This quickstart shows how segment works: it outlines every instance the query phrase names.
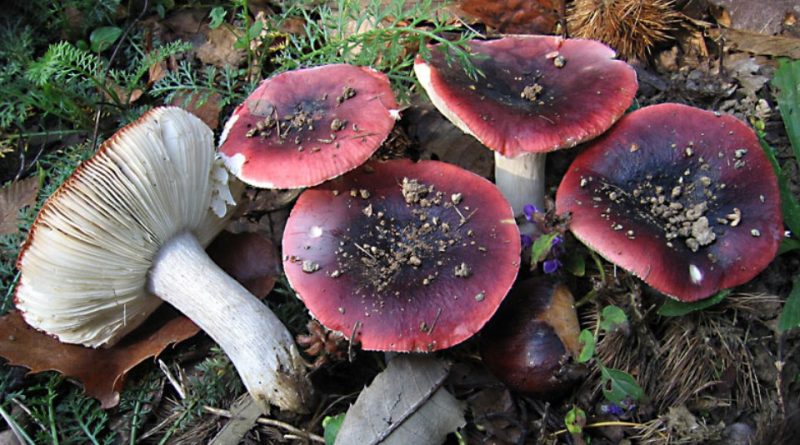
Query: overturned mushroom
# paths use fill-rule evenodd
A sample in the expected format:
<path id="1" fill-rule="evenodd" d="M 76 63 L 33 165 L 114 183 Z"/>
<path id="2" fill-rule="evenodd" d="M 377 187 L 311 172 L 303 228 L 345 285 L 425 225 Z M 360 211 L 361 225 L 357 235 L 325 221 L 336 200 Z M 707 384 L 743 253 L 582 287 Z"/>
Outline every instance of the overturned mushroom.
<path id="1" fill-rule="evenodd" d="M 661 292 L 684 301 L 693 301 L 707 297 L 719 290 L 746 283 L 767 266 L 775 256 L 783 231 L 777 183 L 774 173 L 753 132 L 748 126 L 732 117 L 677 104 L 661 104 L 640 109 L 623 118 L 613 129 L 594 142 L 574 160 L 558 189 L 556 206 L 559 213 L 572 215 L 570 228 L 576 237 L 610 261 L 630 271 Z"/>
<path id="2" fill-rule="evenodd" d="M 378 149 L 391 130 L 398 116 L 398 107 L 386 75 L 370 68 L 341 64 L 285 72 L 266 80 L 236 109 L 226 125 L 220 142 L 220 151 L 227 167 L 239 178 L 250 185 L 263 188 L 301 188 L 315 185 L 358 167 Z"/>
<path id="3" fill-rule="evenodd" d="M 196 117 L 178 108 L 156 108 L 106 141 L 94 157 L 82 164 L 45 204 L 35 221 L 18 260 L 20 278 L 15 297 L 16 305 L 29 325 L 58 337 L 61 341 L 95 347 L 112 345 L 139 325 L 165 300 L 205 330 L 227 352 L 251 395 L 265 411 L 269 402 L 287 410 L 302 410 L 308 389 L 301 358 L 289 332 L 269 309 L 211 261 L 203 249 L 222 228 L 228 204 L 233 204 L 226 171 L 215 159 L 212 131 Z"/>
<path id="4" fill-rule="evenodd" d="M 544 169 L 546 152 L 571 147 L 597 136 L 607 130 L 631 104 L 637 89 L 636 75 L 633 69 L 623 61 L 613 60 L 614 51 L 597 41 L 543 36 L 513 36 L 491 41 L 471 41 L 470 49 L 474 55 L 472 62 L 484 75 L 471 79 L 459 64 L 450 64 L 442 51 L 432 51 L 429 62 L 418 57 L 415 63 L 416 75 L 435 106 L 452 122 L 463 131 L 472 135 L 495 152 L 495 181 L 512 205 L 516 216 L 520 216 L 526 203 L 544 208 Z"/>
<path id="5" fill-rule="evenodd" d="M 283 240 L 284 267 L 288 280 L 313 315 L 325 326 L 361 343 L 364 349 L 391 351 L 431 351 L 449 347 L 473 336 L 494 313 L 516 277 L 520 262 L 520 236 L 509 205 L 494 185 L 479 176 L 443 162 L 398 160 L 385 162 L 372 162 L 353 172 L 304 192 L 299 198 L 287 222 Z"/>

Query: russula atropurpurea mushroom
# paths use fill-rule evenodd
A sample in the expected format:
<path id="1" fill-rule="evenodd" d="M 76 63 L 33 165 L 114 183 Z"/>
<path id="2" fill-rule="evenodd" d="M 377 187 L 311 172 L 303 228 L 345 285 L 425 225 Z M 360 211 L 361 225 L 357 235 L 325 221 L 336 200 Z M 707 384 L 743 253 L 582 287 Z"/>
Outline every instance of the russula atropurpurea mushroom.
<path id="1" fill-rule="evenodd" d="M 156 108 L 115 134 L 49 198 L 36 218 L 17 262 L 21 274 L 14 298 L 17 306 L 28 324 L 67 342 L 93 347 L 110 346 L 142 323 L 164 300 L 195 322 L 222 347 L 238 371 L 246 388 L 264 411 L 270 402 L 286 410 L 302 410 L 308 389 L 303 364 L 290 333 L 266 305 L 259 301 L 211 261 L 203 249 L 223 227 L 228 205 L 233 204 L 227 173 L 215 156 L 212 131 L 196 117 L 178 108 Z"/>
<path id="2" fill-rule="evenodd" d="M 678 104 L 659 104 L 639 109 L 622 118 L 609 132 L 591 143 L 573 162 L 558 189 L 556 201 L 557 213 L 571 215 L 570 229 L 578 239 L 610 261 L 633 273 L 662 293 L 684 301 L 693 301 L 707 297 L 722 289 L 734 287 L 752 279 L 772 261 L 784 234 L 776 177 L 753 132 L 747 125 L 733 117 Z"/>
<path id="3" fill-rule="evenodd" d="M 292 189 L 313 186 L 340 175 L 361 165 L 378 149 L 393 127 L 399 115 L 398 107 L 386 75 L 370 68 L 343 64 L 336 64 L 284 72 L 264 81 L 234 112 L 226 124 L 221 138 L 219 150 L 228 168 L 241 180 L 255 187 Z"/>
<path id="4" fill-rule="evenodd" d="M 580 373 L 572 360 L 580 354 L 581 347 L 579 341 L 580 329 L 572 295 L 565 285 L 541 278 L 531 278 L 516 284 L 496 314 L 481 332 L 480 351 L 483 362 L 490 371 L 513 390 L 542 397 L 552 397 L 561 394 L 573 384 Z"/>
<path id="5" fill-rule="evenodd" d="M 521 216 L 526 203 L 544 209 L 544 170 L 546 152 L 571 147 L 600 135 L 618 119 L 631 104 L 638 86 L 634 69 L 624 62 L 614 59 L 614 51 L 597 41 L 533 35 L 529 36 L 512 36 L 490 41 L 470 41 L 469 48 L 474 55 L 472 62 L 484 75 L 472 79 L 459 64 L 449 63 L 444 53 L 434 47 L 429 61 L 418 56 L 415 62 L 416 75 L 431 100 L 441 113 L 463 131 L 472 135 L 495 152 L 495 181 L 513 207 L 516 216 Z"/>
<path id="6" fill-rule="evenodd" d="M 520 236 L 509 204 L 495 186 L 484 178 L 450 164 L 434 161 L 395 160 L 384 162 L 369 162 L 356 171 L 302 192 L 288 219 L 283 239 L 284 270 L 290 283 L 313 316 L 325 326 L 361 343 L 363 349 L 402 352 L 439 350 L 462 342 L 478 331 L 494 313 L 513 283 L 520 265 Z"/>

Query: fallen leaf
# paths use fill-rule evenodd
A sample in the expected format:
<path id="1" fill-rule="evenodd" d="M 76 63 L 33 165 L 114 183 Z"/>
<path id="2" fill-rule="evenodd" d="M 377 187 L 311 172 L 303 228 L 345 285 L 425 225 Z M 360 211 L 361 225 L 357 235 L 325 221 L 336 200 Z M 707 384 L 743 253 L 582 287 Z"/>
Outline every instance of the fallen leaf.
<path id="1" fill-rule="evenodd" d="M 377 376 L 369 387 L 365 388 L 348 411 L 334 444 L 388 445 L 392 444 L 439 445 L 445 440 L 446 435 L 465 425 L 464 408 L 460 402 L 442 387 L 449 370 L 449 364 L 431 356 L 415 355 L 400 355 L 391 360 L 386 369 Z"/>
<path id="2" fill-rule="evenodd" d="M 269 238 L 256 233 L 246 233 L 234 234 L 227 232 L 222 232 L 207 248 L 208 255 L 227 273 L 243 285 L 246 289 L 259 298 L 263 298 L 272 290 L 277 278 L 281 273 L 281 260 L 276 246 Z"/>
<path id="3" fill-rule="evenodd" d="M 23 180 L 13 182 L 0 190 L 0 234 L 10 234 L 18 231 L 18 214 L 21 209 L 35 204 L 39 187 L 39 181 L 37 177 L 33 176 Z"/>
<path id="4" fill-rule="evenodd" d="M 457 3 L 460 10 L 502 33 L 525 33 L 529 34 L 552 33 L 558 20 L 558 13 L 562 0 L 462 0 Z"/>
<path id="5" fill-rule="evenodd" d="M 469 398 L 468 403 L 473 415 L 474 423 L 491 438 L 504 443 L 512 444 L 519 443 L 522 435 L 522 431 L 519 425 L 515 420 L 519 417 L 513 399 L 509 390 L 504 386 L 499 388 L 493 387 L 484 388 Z"/>
<path id="6" fill-rule="evenodd" d="M 230 25 L 224 24 L 218 28 L 209 30 L 207 34 L 207 41 L 197 49 L 197 56 L 203 63 L 223 68 L 227 66 L 239 66 L 245 58 L 245 51 L 233 48 L 237 40 L 237 36 Z"/>
<path id="7" fill-rule="evenodd" d="M 168 345 L 185 340 L 199 332 L 199 328 L 187 318 L 180 315 L 169 306 L 163 305 L 148 320 L 145 324 L 126 337 L 114 347 L 106 349 L 94 349 L 77 345 L 61 343 L 56 338 L 28 326 L 18 311 L 12 311 L 0 319 L 0 356 L 4 357 L 12 364 L 29 368 L 31 374 L 46 371 L 56 371 L 83 382 L 86 394 L 99 400 L 103 408 L 111 408 L 119 404 L 119 393 L 123 386 L 126 374 L 138 364 L 161 353 Z"/>
<path id="8" fill-rule="evenodd" d="M 409 137 L 418 143 L 421 150 L 420 159 L 434 159 L 454 164 L 487 178 L 493 176 L 494 164 L 494 156 L 492 151 L 484 146 L 476 139 L 460 130 L 435 109 L 431 102 L 417 97 L 412 100 L 412 104 L 403 117 L 409 121 Z"/>
<path id="9" fill-rule="evenodd" d="M 746 0 L 709 0 L 712 4 L 725 9 L 730 18 L 730 27 L 738 30 L 770 35 L 781 33 L 784 18 L 790 13 L 800 14 L 800 4 L 795 0 L 762 0 L 758 1 Z"/>
<path id="10" fill-rule="evenodd" d="M 708 30 L 709 35 L 716 40 L 722 39 L 725 45 L 731 49 L 750 53 L 758 55 L 765 55 L 777 57 L 788 57 L 792 59 L 800 59 L 800 39 L 790 37 L 770 36 L 749 32 L 732 29 L 723 29 L 715 28 Z"/>
<path id="11" fill-rule="evenodd" d="M 177 93 L 171 102 L 171 105 L 177 106 L 185 109 L 198 117 L 207 125 L 212 129 L 217 129 L 219 125 L 219 117 L 221 110 L 220 101 L 222 96 L 218 93 L 213 93 L 209 95 L 195 94 L 191 94 Z"/>

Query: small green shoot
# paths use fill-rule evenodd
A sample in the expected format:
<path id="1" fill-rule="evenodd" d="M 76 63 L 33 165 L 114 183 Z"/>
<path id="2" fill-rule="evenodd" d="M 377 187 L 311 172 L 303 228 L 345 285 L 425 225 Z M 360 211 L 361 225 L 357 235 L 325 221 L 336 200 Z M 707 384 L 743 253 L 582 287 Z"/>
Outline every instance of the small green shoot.
<path id="1" fill-rule="evenodd" d="M 111 47 L 119 38 L 122 34 L 122 29 L 116 26 L 108 26 L 95 29 L 90 35 L 90 47 L 92 51 L 99 54 Z"/>
<path id="2" fill-rule="evenodd" d="M 535 265 L 544 260 L 550 252 L 553 245 L 553 241 L 559 234 L 559 232 L 553 232 L 551 233 L 547 233 L 540 236 L 534 241 L 531 247 L 531 264 Z"/>
<path id="3" fill-rule="evenodd" d="M 227 12 L 224 8 L 220 6 L 215 6 L 217 7 L 212 8 L 209 14 L 210 20 L 209 28 L 214 29 L 219 28 L 222 24 L 226 16 Z"/>
<path id="4" fill-rule="evenodd" d="M 608 305 L 601 311 L 595 332 L 588 329 L 582 330 L 579 336 L 579 341 L 583 346 L 581 351 L 576 361 L 580 363 L 587 363 L 594 360 L 601 372 L 602 389 L 604 396 L 608 401 L 619 405 L 629 400 L 637 401 L 644 396 L 644 392 L 631 375 L 624 371 L 606 367 L 596 355 L 596 347 L 601 331 L 608 334 L 627 324 L 628 320 L 624 311 L 619 307 L 612 305 Z"/>
<path id="5" fill-rule="evenodd" d="M 676 317 L 683 316 L 687 314 L 705 309 L 713 306 L 721 302 L 731 293 L 731 289 L 725 289 L 708 298 L 693 302 L 683 302 L 671 299 L 669 299 L 658 309 L 657 313 L 662 316 L 669 317 Z"/>
<path id="6" fill-rule="evenodd" d="M 800 162 L 800 61 L 779 60 L 779 67 L 771 83 L 778 89 L 777 100 L 796 162 Z M 792 237 L 784 239 L 779 250 L 780 254 L 800 249 L 800 204 L 789 188 L 788 179 L 784 173 L 782 167 L 778 162 L 774 150 L 766 142 L 763 131 L 763 123 L 759 122 L 756 126 L 762 147 L 772 165 L 778 180 L 781 204 L 784 221 L 792 233 Z M 788 296 L 779 319 L 779 330 L 783 332 L 800 326 L 800 279 L 795 279 L 792 289 Z"/>
<path id="7" fill-rule="evenodd" d="M 324 439 L 326 445 L 333 445 L 344 420 L 346 413 L 342 413 L 334 416 L 327 416 L 323 419 L 322 424 L 324 431 Z"/>
<path id="8" fill-rule="evenodd" d="M 567 413 L 565 417 L 565 424 L 567 431 L 571 434 L 577 434 L 579 435 L 583 433 L 583 428 L 586 424 L 587 420 L 587 416 L 584 410 L 574 405 Z"/>

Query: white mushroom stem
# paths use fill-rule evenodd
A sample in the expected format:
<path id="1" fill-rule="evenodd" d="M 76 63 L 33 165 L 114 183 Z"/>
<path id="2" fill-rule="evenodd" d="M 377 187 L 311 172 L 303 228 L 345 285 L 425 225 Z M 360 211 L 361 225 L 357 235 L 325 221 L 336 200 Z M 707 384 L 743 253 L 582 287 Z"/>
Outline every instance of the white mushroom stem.
<path id="1" fill-rule="evenodd" d="M 546 154 L 532 153 L 524 154 L 514 158 L 508 158 L 495 151 L 495 183 L 512 206 L 515 217 L 523 216 L 523 207 L 527 204 L 532 204 L 542 211 L 544 207 L 545 167 Z"/>
<path id="2" fill-rule="evenodd" d="M 264 412 L 268 412 L 268 406 L 270 402 L 282 409 L 296 411 L 303 411 L 308 393 L 308 384 L 304 377 L 303 362 L 291 335 L 277 317 L 253 295 L 221 269 L 210 259 L 193 234 L 185 233 L 178 235 L 162 246 L 149 273 L 148 290 L 173 306 L 192 320 L 220 345 L 235 366 L 246 388 Z"/>

